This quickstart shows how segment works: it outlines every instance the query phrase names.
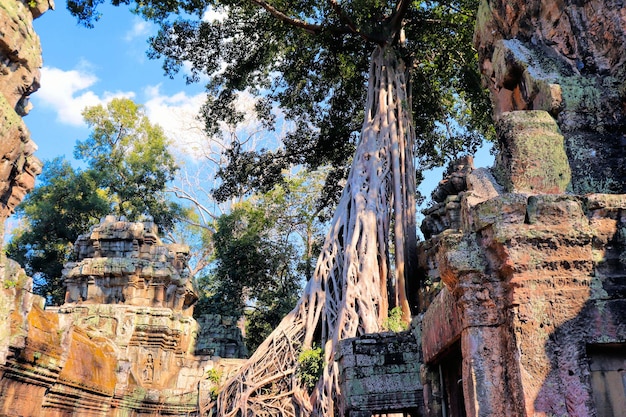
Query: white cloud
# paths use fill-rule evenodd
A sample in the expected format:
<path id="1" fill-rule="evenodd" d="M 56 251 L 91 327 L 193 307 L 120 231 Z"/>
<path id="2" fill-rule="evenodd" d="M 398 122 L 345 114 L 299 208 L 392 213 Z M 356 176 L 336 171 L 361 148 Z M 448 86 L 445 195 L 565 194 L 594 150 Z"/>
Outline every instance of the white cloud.
<path id="1" fill-rule="evenodd" d="M 151 121 L 160 125 L 172 142 L 172 144 L 178 151 L 194 158 L 198 157 L 203 151 L 207 143 L 207 138 L 203 131 L 203 124 L 198 118 L 199 111 L 206 98 L 206 94 L 202 93 L 194 95 L 188 95 L 183 91 L 170 96 L 162 94 L 159 85 L 147 87 L 144 91 L 147 99 L 144 105 L 148 116 Z"/>
<path id="2" fill-rule="evenodd" d="M 199 112 L 206 99 L 206 93 L 191 95 L 181 92 L 169 96 L 161 93 L 160 85 L 148 87 L 144 91 L 147 99 L 144 105 L 148 116 L 151 121 L 160 125 L 172 142 L 173 146 L 179 154 L 197 161 L 201 160 L 217 162 L 221 157 L 221 152 L 230 142 L 235 137 L 245 142 L 244 148 L 253 149 L 258 146 L 271 147 L 277 147 L 277 135 L 282 135 L 284 126 L 281 115 L 278 132 L 266 132 L 257 118 L 254 111 L 255 97 L 246 92 L 239 93 L 235 108 L 244 113 L 244 119 L 234 131 L 223 123 L 220 137 L 209 138 L 204 131 L 204 122 L 199 119 Z"/>
<path id="3" fill-rule="evenodd" d="M 128 42 L 132 41 L 137 38 L 144 38 L 151 34 L 153 30 L 153 25 L 150 23 L 136 16 L 133 21 L 133 25 L 130 30 L 126 32 L 124 36 L 124 40 Z"/>
<path id="4" fill-rule="evenodd" d="M 63 124 L 80 127 L 85 125 L 81 113 L 85 107 L 106 103 L 117 97 L 127 97 L 131 98 L 136 95 L 132 92 L 124 92 L 120 91 L 112 92 L 106 91 L 99 95 L 94 92 L 92 88 L 99 80 L 90 70 L 88 63 L 82 63 L 79 68 L 68 71 L 52 67 L 43 67 L 41 71 L 41 87 L 32 98 L 40 105 L 51 109 L 57 114 L 57 120 Z"/>
<path id="5" fill-rule="evenodd" d="M 209 6 L 202 16 L 202 20 L 206 22 L 212 22 L 217 21 L 222 22 L 226 18 L 227 14 L 226 8 L 224 7 L 217 9 L 211 6 Z"/>

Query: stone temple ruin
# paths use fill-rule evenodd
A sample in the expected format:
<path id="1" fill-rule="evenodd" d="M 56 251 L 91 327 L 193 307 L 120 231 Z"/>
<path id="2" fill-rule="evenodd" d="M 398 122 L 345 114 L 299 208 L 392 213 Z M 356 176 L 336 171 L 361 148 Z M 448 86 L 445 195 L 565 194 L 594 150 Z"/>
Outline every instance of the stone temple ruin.
<path id="1" fill-rule="evenodd" d="M 208 397 L 213 384 L 204 378 L 208 370 L 215 369 L 226 375 L 237 366 L 237 360 L 220 358 L 241 358 L 245 351 L 241 331 L 233 320 L 216 315 L 202 316 L 200 323 L 211 323 L 210 327 L 201 327 L 190 315 L 197 296 L 186 273 L 187 247 L 180 245 L 164 245 L 157 236 L 157 229 L 153 222 L 128 222 L 109 216 L 77 240 L 75 247 L 76 261 L 68 263 L 63 273 L 67 287 L 65 303 L 61 307 L 42 309 L 42 299 L 27 292 L 28 280 L 19 270 L 5 274 L 3 283 L 16 282 L 12 288 L 5 286 L 2 306 L 10 320 L 3 329 L 2 372 L 0 382 L 0 415 L 41 416 L 80 415 L 93 416 L 160 415 L 184 416 L 198 413 L 201 398 Z"/>
<path id="2" fill-rule="evenodd" d="M 499 151 L 493 169 L 475 168 L 470 157 L 454 162 L 435 191 L 421 227 L 426 240 L 418 247 L 419 271 L 408 287 L 414 318 L 410 331 L 398 334 L 384 333 L 341 341 L 336 357 L 341 373 L 341 408 L 345 416 L 362 417 L 389 412 L 421 417 L 504 416 L 623 416 L 626 409 L 626 100 L 626 18 L 622 1 L 484 1 L 480 4 L 475 39 L 484 80 L 492 95 Z M 66 266 L 67 303 L 56 309 L 43 309 L 43 299 L 31 294 L 32 282 L 14 262 L 3 258 L 0 269 L 0 313 L 8 319 L 0 322 L 0 416 L 176 416 L 201 415 L 212 386 L 204 377 L 208 369 L 233 369 L 244 352 L 239 330 L 232 319 L 209 315 L 196 322 L 191 316 L 195 294 L 185 274 L 186 248 L 161 244 L 151 223 L 131 223 L 108 217 L 77 241 L 77 261 Z M 0 212 L 2 222 L 31 187 L 41 165 L 32 155 L 35 148 L 20 117 L 28 111 L 28 95 L 37 89 L 41 61 L 38 40 L 29 23 L 49 7 L 49 3 L 0 0 L 2 85 L 0 103 L 2 148 Z"/>

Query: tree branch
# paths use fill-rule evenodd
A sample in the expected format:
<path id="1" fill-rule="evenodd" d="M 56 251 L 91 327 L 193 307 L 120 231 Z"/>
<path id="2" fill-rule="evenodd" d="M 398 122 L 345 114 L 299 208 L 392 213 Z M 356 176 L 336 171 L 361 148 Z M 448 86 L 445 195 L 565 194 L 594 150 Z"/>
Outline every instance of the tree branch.
<path id="1" fill-rule="evenodd" d="M 249 0 L 253 3 L 263 8 L 273 16 L 285 23 L 302 29 L 311 34 L 316 35 L 322 32 L 324 28 L 322 25 L 315 24 L 309 23 L 303 20 L 291 17 L 287 15 L 270 4 L 263 0 Z"/>
<path id="2" fill-rule="evenodd" d="M 390 39 L 393 40 L 397 36 L 400 31 L 402 27 L 402 21 L 406 14 L 409 6 L 411 4 L 411 0 L 398 0 L 393 14 L 390 19 Z"/>
<path id="3" fill-rule="evenodd" d="M 343 22 L 350 31 L 367 41 L 371 41 L 378 42 L 372 36 L 364 33 L 359 30 L 354 23 L 346 13 L 342 10 L 340 5 L 338 4 L 336 0 L 328 0 L 332 8 L 339 17 L 341 22 Z"/>
<path id="4" fill-rule="evenodd" d="M 295 27 L 303 29 L 306 32 L 313 35 L 318 35 L 326 31 L 327 32 L 337 35 L 343 35 L 351 33 L 359 34 L 363 37 L 364 36 L 357 31 L 355 32 L 352 27 L 347 26 L 333 27 L 310 23 L 303 20 L 288 16 L 288 15 L 263 0 L 249 0 L 253 3 L 264 9 L 276 18 L 285 23 Z M 370 38 L 363 38 L 367 40 L 374 40 Z"/>

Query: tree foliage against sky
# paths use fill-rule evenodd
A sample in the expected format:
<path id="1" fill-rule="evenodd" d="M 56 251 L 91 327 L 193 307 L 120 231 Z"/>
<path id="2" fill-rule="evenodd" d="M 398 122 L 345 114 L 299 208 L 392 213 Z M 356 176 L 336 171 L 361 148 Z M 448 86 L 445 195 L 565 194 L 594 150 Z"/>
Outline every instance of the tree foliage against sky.
<path id="1" fill-rule="evenodd" d="M 46 297 L 51 304 L 60 304 L 64 301 L 65 289 L 60 279 L 64 263 L 71 259 L 73 245 L 80 234 L 88 232 L 90 227 L 108 214 L 125 215 L 129 221 L 136 221 L 145 215 L 151 216 L 165 230 L 171 229 L 180 213 L 179 207 L 166 198 L 166 184 L 172 180 L 177 167 L 167 148 L 167 140 L 161 129 L 149 122 L 138 105 L 128 99 L 114 99 L 105 107 L 101 105 L 85 109 L 82 115 L 92 130 L 90 137 L 76 146 L 76 156 L 87 161 L 87 169 L 73 169 L 70 163 L 60 158 L 47 162 L 35 188 L 17 208 L 16 213 L 22 224 L 6 247 L 7 256 L 19 262 L 34 279 L 35 292 Z"/>
<path id="2" fill-rule="evenodd" d="M 197 278 L 201 297 L 194 310 L 195 317 L 207 313 L 216 313 L 238 317 L 246 316 L 246 341 L 249 351 L 253 351 L 294 307 L 304 284 L 312 275 L 313 263 L 321 244 L 323 225 L 318 221 L 313 205 L 323 177 L 320 173 L 302 173 L 287 180 L 285 186 L 277 186 L 268 193 L 253 195 L 250 199 L 234 205 L 231 212 L 218 217 L 215 226 L 216 231 L 211 240 L 214 261 L 208 269 L 208 273 Z"/>
<path id="3" fill-rule="evenodd" d="M 92 132 L 86 140 L 78 142 L 75 148 L 75 157 L 87 162 L 90 169 L 97 173 L 99 186 L 107 190 L 114 203 L 112 209 L 115 214 L 133 221 L 144 215 L 150 215 L 162 230 L 171 230 L 181 210 L 177 205 L 168 200 L 166 193 L 166 185 L 173 180 L 178 167 L 167 147 L 168 140 L 161 127 L 149 121 L 141 106 L 126 98 L 117 98 L 105 105 L 99 105 L 87 108 L 83 112 L 83 117 Z"/>
<path id="4" fill-rule="evenodd" d="M 269 333 L 264 326 L 270 326 L 269 331 L 278 324 L 284 315 L 292 309 L 298 297 L 301 286 L 301 281 L 294 264 L 295 258 L 295 249 L 291 243 L 276 242 L 270 235 L 273 220 L 269 217 L 265 211 L 248 203 L 242 203 L 234 208 L 231 213 L 221 216 L 218 221 L 217 231 L 213 237 L 215 262 L 208 276 L 199 280 L 200 290 L 205 293 L 196 307 L 195 314 L 216 313 L 236 317 L 246 316 L 252 320 L 252 326 L 247 325 L 247 340 L 248 348 L 253 351 Z"/>
<path id="5" fill-rule="evenodd" d="M 34 278 L 34 291 L 47 298 L 48 302 L 57 305 L 64 301 L 65 289 L 60 279 L 64 263 L 71 259 L 72 245 L 80 234 L 88 231 L 90 226 L 97 223 L 101 217 L 109 214 L 111 203 L 108 197 L 98 186 L 97 175 L 92 171 L 75 171 L 67 161 L 58 158 L 46 163 L 35 188 L 17 208 L 16 213 L 23 223 L 14 233 L 6 248 L 7 256 L 19 262 L 25 268 L 26 274 Z"/>
<path id="6" fill-rule="evenodd" d="M 284 168 L 300 164 L 313 168 L 326 164 L 333 166 L 321 202 L 336 201 L 341 190 L 340 180 L 345 179 L 363 117 L 371 46 L 386 41 L 395 19 L 401 19 L 404 41 L 397 49 L 408 68 L 411 81 L 409 89 L 417 139 L 415 156 L 421 169 L 439 166 L 463 153 L 474 151 L 485 135 L 491 136 L 489 103 L 480 83 L 476 54 L 471 41 L 478 0 L 411 1 L 389 2 L 376 0 L 338 1 L 278 1 L 252 0 L 244 1 L 150 0 L 134 3 L 134 11 L 160 24 L 160 33 L 151 39 L 149 56 L 163 59 L 165 72 L 172 76 L 188 63 L 191 69 L 190 81 L 198 81 L 202 75 L 209 75 L 208 90 L 209 98 L 203 110 L 207 131 L 217 134 L 220 121 L 236 124 L 244 116 L 234 108 L 238 92 L 245 91 L 257 95 L 257 114 L 271 128 L 275 121 L 274 106 L 280 107 L 287 119 L 295 121 L 295 129 L 287 134 L 280 148 L 244 151 L 235 144 L 228 153 L 229 163 L 219 171 L 223 182 L 215 195 L 221 200 L 237 193 L 242 187 L 265 191 L 281 180 Z M 85 23 L 90 25 L 97 17 L 97 5 L 101 0 L 70 0 L 68 8 Z M 223 15 L 215 20 L 202 19 L 209 10 Z M 134 2 L 113 0 L 113 4 Z"/>

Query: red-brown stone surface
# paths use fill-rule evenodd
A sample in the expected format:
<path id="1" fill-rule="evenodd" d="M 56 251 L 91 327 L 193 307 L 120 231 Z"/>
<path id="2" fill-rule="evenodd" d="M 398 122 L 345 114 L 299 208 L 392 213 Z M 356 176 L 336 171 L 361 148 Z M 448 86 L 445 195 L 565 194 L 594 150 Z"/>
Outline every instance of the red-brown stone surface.
<path id="1" fill-rule="evenodd" d="M 423 251 L 419 258 L 430 282 L 439 277 L 445 288 L 430 304 L 422 305 L 422 346 L 427 369 L 435 369 L 457 337 L 449 323 L 459 320 L 462 363 L 462 378 L 465 408 L 468 416 L 519 416 L 542 415 L 586 416 L 595 415 L 598 406 L 594 399 L 594 388 L 589 377 L 590 350 L 616 346 L 626 347 L 626 195 L 593 194 L 586 196 L 505 194 L 482 201 L 472 198 L 472 190 L 461 190 L 461 228 L 445 230 L 422 245 Z M 433 397 L 424 399 L 426 404 L 433 404 Z"/>
<path id="2" fill-rule="evenodd" d="M 496 120 L 505 112 L 517 110 L 539 110 L 548 112 L 556 120 L 565 140 L 565 148 L 572 173 L 571 190 L 581 195 L 592 192 L 607 193 L 626 193 L 626 140 L 623 132 L 626 124 L 626 90 L 623 83 L 626 78 L 626 16 L 622 2 L 618 0 L 598 1 L 576 1 L 572 0 L 546 1 L 535 0 L 525 1 L 483 0 L 480 7 L 475 35 L 475 42 L 485 83 L 490 88 Z M 500 144 L 500 148 L 506 153 L 507 142 Z"/>
<path id="3" fill-rule="evenodd" d="M 35 177 L 41 172 L 41 164 L 34 154 L 36 146 L 21 118 L 31 109 L 28 100 L 30 95 L 39 88 L 39 79 L 42 63 L 40 42 L 32 26 L 33 19 L 39 16 L 49 8 L 54 6 L 52 2 L 44 1 L 23 2 L 15 0 L 0 0 L 0 7 L 0 91 L 0 223 L 4 226 L 4 221 L 21 201 L 27 192 L 34 187 Z"/>

